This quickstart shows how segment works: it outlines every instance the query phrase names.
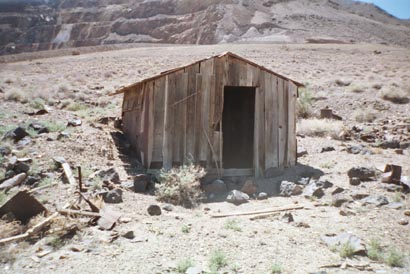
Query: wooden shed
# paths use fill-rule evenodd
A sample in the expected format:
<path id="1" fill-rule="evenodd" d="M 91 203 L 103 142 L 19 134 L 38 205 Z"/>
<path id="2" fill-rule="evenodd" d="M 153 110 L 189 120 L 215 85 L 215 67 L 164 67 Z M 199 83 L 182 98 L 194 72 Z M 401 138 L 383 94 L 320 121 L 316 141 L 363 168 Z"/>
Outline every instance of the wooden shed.
<path id="1" fill-rule="evenodd" d="M 140 157 L 142 164 L 151 172 L 163 168 L 168 169 L 174 166 L 192 162 L 206 167 L 207 171 L 222 176 L 262 176 L 266 170 L 274 168 L 282 169 L 296 164 L 296 122 L 295 111 L 298 88 L 303 85 L 232 53 L 228 52 L 221 55 L 210 57 L 185 66 L 164 72 L 158 75 L 117 90 L 115 94 L 124 94 L 122 109 L 123 130 Z"/>

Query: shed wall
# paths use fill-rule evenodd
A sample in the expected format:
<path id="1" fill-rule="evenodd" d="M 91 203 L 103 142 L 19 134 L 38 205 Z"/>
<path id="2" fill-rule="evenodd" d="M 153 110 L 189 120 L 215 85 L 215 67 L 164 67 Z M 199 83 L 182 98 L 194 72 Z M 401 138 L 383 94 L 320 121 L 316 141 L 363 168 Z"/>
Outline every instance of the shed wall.
<path id="1" fill-rule="evenodd" d="M 222 150 L 222 119 L 224 86 L 241 86 L 256 87 L 255 104 L 254 144 L 248 144 L 254 147 L 254 174 L 259 177 L 264 171 L 270 168 L 283 168 L 296 164 L 296 136 L 295 132 L 296 124 L 295 111 L 297 92 L 297 87 L 293 82 L 283 79 L 245 61 L 227 55 L 221 57 L 211 58 L 138 85 L 124 94 L 123 109 L 123 117 L 124 131 L 134 148 L 140 152 L 142 162 L 146 168 L 168 168 L 193 161 L 210 169 L 215 168 L 219 169 L 223 168 Z"/>

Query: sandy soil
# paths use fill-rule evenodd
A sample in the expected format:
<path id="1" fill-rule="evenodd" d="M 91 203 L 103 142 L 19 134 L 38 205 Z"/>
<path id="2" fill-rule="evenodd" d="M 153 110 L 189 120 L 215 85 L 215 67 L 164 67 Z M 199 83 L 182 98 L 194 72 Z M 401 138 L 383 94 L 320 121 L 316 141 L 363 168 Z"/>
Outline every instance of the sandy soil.
<path id="1" fill-rule="evenodd" d="M 381 167 L 389 163 L 403 166 L 403 175 L 410 175 L 410 150 L 405 148 L 402 156 L 393 149 L 380 149 L 361 142 L 375 153 L 371 155 L 351 155 L 344 149 L 361 141 L 339 141 L 328 137 L 298 137 L 298 146 L 308 151 L 308 155 L 301 157 L 298 163 L 323 171 L 323 178 L 345 189 L 347 193 L 384 194 L 390 201 L 401 200 L 403 208 L 362 206 L 358 200 L 348 205 L 355 215 L 343 216 L 339 214 L 340 208 L 331 206 L 331 188 L 323 198 L 314 200 L 298 196 L 288 198 L 272 197 L 263 201 L 252 200 L 248 203 L 238 206 L 223 202 L 201 204 L 197 209 L 187 209 L 177 206 L 157 217 L 149 216 L 146 211 L 147 206 L 156 202 L 155 196 L 124 192 L 123 203 L 110 206 L 132 220 L 114 228 L 119 234 L 132 230 L 137 237 L 133 240 L 120 237 L 110 244 L 111 231 L 102 231 L 95 227 L 85 227 L 63 246 L 37 261 L 31 258 L 40 249 L 47 249 L 47 237 L 31 244 L 25 242 L 0 247 L 3 254 L 8 254 L 11 259 L 0 265 L 1 273 L 94 273 L 98 272 L 117 273 L 175 273 L 175 266 L 183 259 L 191 258 L 198 267 L 208 270 L 208 262 L 212 252 L 219 249 L 226 254 L 229 263 L 220 273 L 269 273 L 273 264 L 280 264 L 284 273 L 306 273 L 322 271 L 329 273 L 358 273 L 357 268 L 320 268 L 324 266 L 346 262 L 322 243 L 320 236 L 329 233 L 351 232 L 367 243 L 376 238 L 387 248 L 393 247 L 407 254 L 405 268 L 394 268 L 358 255 L 346 261 L 350 264 L 369 264 L 369 269 L 360 273 L 401 273 L 410 271 L 409 247 L 410 232 L 409 225 L 400 225 L 398 220 L 410 218 L 404 215 L 404 211 L 410 209 L 410 196 L 384 191 L 379 180 L 362 183 L 359 187 L 349 185 L 347 172 L 352 166 Z M 33 158 L 38 172 L 51 172 L 52 157 L 63 156 L 73 166 L 79 165 L 90 172 L 115 166 L 122 180 L 130 180 L 139 167 L 122 155 L 112 136 L 117 130 L 110 125 L 96 123 L 97 118 L 120 115 L 121 96 L 111 97 L 107 95 L 116 89 L 168 69 L 226 51 L 232 51 L 298 81 L 305 83 L 313 96 L 313 107 L 316 112 L 324 106 L 329 106 L 344 118 L 343 123 L 348 129 L 355 125 L 368 129 L 376 128 L 390 133 L 392 125 L 410 124 L 410 104 L 395 104 L 381 98 L 383 92 L 404 91 L 410 86 L 410 51 L 404 48 L 375 45 L 259 45 L 180 46 L 176 47 L 147 47 L 38 59 L 35 54 L 26 54 L 28 60 L 0 64 L 0 84 L 1 92 L 0 125 L 6 127 L 36 121 L 54 123 L 81 117 L 83 126 L 69 129 L 70 137 L 57 141 L 57 132 L 34 137 L 31 144 L 13 152 L 20 157 L 27 156 Z M 280 215 L 253 221 L 247 216 L 215 219 L 209 216 L 218 213 L 251 211 L 296 204 L 305 205 L 304 209 L 292 212 L 295 222 L 289 223 L 283 222 Z M 51 212 L 74 198 L 73 190 L 60 182 L 56 187 L 44 190 L 36 194 Z M 41 97 L 50 104 L 50 113 L 43 116 L 29 116 L 24 113 L 33 111 L 33 99 Z M 371 123 L 363 123 L 355 121 L 358 111 L 375 112 L 376 120 Z M 6 100 L 14 92 L 21 92 L 28 102 L 24 103 Z M 409 142 L 409 133 L 402 131 L 395 134 L 404 142 Z M 237 220 L 238 231 L 227 228 L 227 221 Z M 335 151 L 319 153 L 324 146 L 333 146 Z M 337 86 L 336 80 L 352 82 L 349 86 Z M 66 107 L 71 104 L 80 104 L 80 109 Z M 308 228 L 295 225 L 300 222 L 308 224 Z M 384 110 L 374 110 L 375 105 L 382 105 Z M 272 183 L 270 194 L 278 187 Z M 189 233 L 182 232 L 189 225 Z M 361 92 L 354 92 L 358 87 Z"/>

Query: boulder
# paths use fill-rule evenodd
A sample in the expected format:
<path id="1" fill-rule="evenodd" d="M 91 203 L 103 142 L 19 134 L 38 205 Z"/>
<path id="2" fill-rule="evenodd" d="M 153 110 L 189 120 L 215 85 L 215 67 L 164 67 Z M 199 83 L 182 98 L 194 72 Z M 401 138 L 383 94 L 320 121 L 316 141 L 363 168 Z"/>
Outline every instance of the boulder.
<path id="1" fill-rule="evenodd" d="M 292 182 L 286 181 L 282 181 L 280 187 L 280 193 L 279 193 L 281 196 L 288 197 L 302 194 L 303 190 L 302 187 Z"/>
<path id="2" fill-rule="evenodd" d="M 384 196 L 378 195 L 374 195 L 376 196 L 370 196 L 365 198 L 361 200 L 363 203 L 363 205 L 374 205 L 377 207 L 378 207 L 389 204 L 389 203 L 388 199 Z"/>
<path id="3" fill-rule="evenodd" d="M 353 178 L 349 178 L 349 181 L 350 185 L 356 186 L 360 185 L 361 181 L 360 179 L 356 177 L 351 177 Z"/>
<path id="4" fill-rule="evenodd" d="M 28 136 L 27 136 L 23 138 L 17 142 L 16 146 L 18 149 L 22 148 L 26 146 L 32 142 L 32 139 Z"/>
<path id="5" fill-rule="evenodd" d="M 268 194 L 264 192 L 260 192 L 257 197 L 259 201 L 260 200 L 264 200 L 268 198 Z"/>
<path id="6" fill-rule="evenodd" d="M 237 190 L 232 190 L 227 196 L 226 200 L 228 201 L 226 202 L 234 203 L 232 204 L 239 205 L 245 203 L 247 203 L 249 199 L 249 197 L 247 194 Z"/>
<path id="7" fill-rule="evenodd" d="M 161 208 L 157 205 L 149 205 L 147 209 L 148 214 L 151 216 L 158 216 L 162 214 Z"/>
<path id="8" fill-rule="evenodd" d="M 68 121 L 67 126 L 70 127 L 77 127 L 82 125 L 82 121 L 79 119 L 76 119 Z"/>
<path id="9" fill-rule="evenodd" d="M 321 199 L 325 194 L 323 190 L 323 188 L 316 186 L 318 185 L 312 184 L 308 184 L 310 185 L 306 186 L 303 192 L 304 197 L 307 198 L 313 198 L 313 197 Z"/>
<path id="10" fill-rule="evenodd" d="M 335 151 L 335 148 L 331 146 L 326 146 L 325 148 L 324 146 L 321 150 L 321 153 L 333 151 Z"/>
<path id="11" fill-rule="evenodd" d="M 102 180 L 104 182 L 111 182 L 115 184 L 119 184 L 120 183 L 120 179 L 119 175 L 116 171 L 115 168 L 109 168 L 109 169 L 102 171 L 97 172 L 95 176 L 99 176 Z"/>
<path id="12" fill-rule="evenodd" d="M 49 129 L 40 123 L 36 122 L 34 123 L 32 123 L 27 127 L 30 128 L 37 132 L 37 134 L 49 133 Z"/>
<path id="13" fill-rule="evenodd" d="M 251 196 L 255 194 L 257 190 L 257 187 L 255 183 L 251 180 L 247 180 L 244 184 L 244 185 L 241 190 L 243 192 Z"/>
<path id="14" fill-rule="evenodd" d="M 7 146 L 0 146 L 0 154 L 1 156 L 5 156 L 11 154 L 11 149 Z"/>
<path id="15" fill-rule="evenodd" d="M 104 196 L 104 201 L 107 203 L 119 203 L 123 202 L 122 195 L 122 190 L 118 188 L 111 190 Z"/>
<path id="16" fill-rule="evenodd" d="M 19 127 L 16 128 L 6 133 L 3 137 L 3 139 L 12 139 L 15 143 L 23 139 L 24 137 L 29 136 L 29 135 L 24 128 L 19 126 Z"/>
<path id="17" fill-rule="evenodd" d="M 130 230 L 131 231 L 128 231 L 122 234 L 121 236 L 127 239 L 134 239 L 135 237 L 134 231 Z"/>
<path id="18" fill-rule="evenodd" d="M 356 193 L 352 193 L 351 196 L 353 199 L 354 200 L 360 200 L 365 198 L 369 196 L 370 195 L 366 193 L 354 192 Z"/>
<path id="19" fill-rule="evenodd" d="M 0 190 L 7 189 L 14 187 L 21 184 L 26 178 L 28 176 L 24 173 L 19 173 L 21 174 L 15 175 L 15 176 L 11 178 L 6 180 L 0 184 Z"/>
<path id="20" fill-rule="evenodd" d="M 340 187 L 336 187 L 332 192 L 331 194 L 333 195 L 338 194 L 344 192 L 345 189 L 344 189 Z"/>
<path id="21" fill-rule="evenodd" d="M 336 207 L 340 207 L 341 206 L 345 203 L 349 201 L 349 199 L 344 195 L 340 193 L 339 194 L 333 195 L 332 198 L 332 205 Z"/>
<path id="22" fill-rule="evenodd" d="M 224 194 L 227 192 L 227 187 L 224 181 L 220 179 L 217 179 L 208 184 L 203 185 L 203 190 L 207 193 L 212 193 L 217 195 Z"/>
<path id="23" fill-rule="evenodd" d="M 134 177 L 134 191 L 140 193 L 142 193 L 146 191 L 149 184 L 150 184 L 151 180 L 151 179 L 150 175 L 144 174 L 139 174 Z"/>
<path id="24" fill-rule="evenodd" d="M 321 238 L 322 241 L 326 243 L 326 244 L 329 248 L 338 250 L 343 246 L 347 244 L 353 248 L 353 253 L 357 255 L 365 255 L 366 253 L 366 249 L 364 244 L 363 241 L 354 235 L 350 233 L 345 232 L 338 235 L 323 235 Z"/>
<path id="25" fill-rule="evenodd" d="M 376 175 L 376 173 L 374 169 L 372 169 L 364 167 L 352 167 L 348 172 L 348 177 L 351 178 L 357 178 L 362 181 L 364 181 L 374 179 L 374 178 Z"/>
<path id="26" fill-rule="evenodd" d="M 17 173 L 27 173 L 30 169 L 30 165 L 25 162 L 16 162 L 18 163 L 14 166 L 13 170 Z"/>

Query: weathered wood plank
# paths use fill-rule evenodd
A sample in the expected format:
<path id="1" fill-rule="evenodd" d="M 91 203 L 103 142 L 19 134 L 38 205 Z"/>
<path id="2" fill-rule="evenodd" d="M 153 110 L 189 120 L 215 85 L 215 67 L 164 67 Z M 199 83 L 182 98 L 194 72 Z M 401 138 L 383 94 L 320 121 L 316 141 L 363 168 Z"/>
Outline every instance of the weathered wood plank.
<path id="1" fill-rule="evenodd" d="M 174 104 L 180 101 L 184 98 L 182 90 L 182 83 L 183 73 L 180 71 L 173 73 L 175 78 L 174 79 L 174 87 L 173 92 L 174 96 L 174 100 L 171 104 L 173 115 L 173 133 L 172 137 L 173 155 L 172 159 L 173 165 L 178 164 L 182 164 L 182 160 L 183 156 L 181 152 L 184 148 L 181 148 L 184 132 L 183 123 L 183 107 L 179 104 Z"/>
<path id="2" fill-rule="evenodd" d="M 173 114 L 171 110 L 173 109 L 170 105 L 173 100 L 173 90 L 172 86 L 174 85 L 174 76 L 171 74 L 165 76 L 164 110 L 164 117 L 163 150 L 163 168 L 168 169 L 172 168 L 172 142 Z"/>
<path id="3" fill-rule="evenodd" d="M 180 119 L 181 126 L 180 124 L 181 135 L 179 143 L 180 149 L 180 163 L 187 163 L 188 158 L 187 155 L 187 146 L 186 148 L 187 140 L 187 108 L 188 100 L 183 101 L 177 105 L 175 106 L 178 110 L 180 114 Z M 181 99 L 183 99 L 187 98 L 188 94 L 188 73 L 184 73 L 181 75 L 181 79 L 177 86 L 178 91 L 179 95 L 180 93 Z"/>
<path id="4" fill-rule="evenodd" d="M 287 161 L 288 159 L 288 166 L 292 166 L 296 164 L 297 145 L 296 132 L 296 113 L 297 91 L 297 86 L 293 83 L 290 81 L 288 81 L 289 88 L 288 113 L 288 154 Z"/>
<path id="5" fill-rule="evenodd" d="M 259 135 L 262 134 L 260 127 L 260 120 L 263 119 L 263 115 L 261 118 L 261 112 L 259 108 L 261 103 L 260 89 L 256 87 L 255 94 L 255 107 L 254 128 L 254 161 L 255 177 L 259 177 L 261 172 L 260 171 L 260 163 L 259 159 L 260 157 L 260 153 L 264 153 L 259 149 Z"/>
<path id="6" fill-rule="evenodd" d="M 146 168 L 149 168 L 151 164 L 153 154 L 154 140 L 154 108 L 155 110 L 154 103 L 154 81 L 147 83 L 146 90 L 147 97 L 147 101 L 146 104 L 148 104 L 147 109 L 147 123 L 146 127 L 147 135 L 146 143 L 147 147 L 146 158 Z"/>
<path id="7" fill-rule="evenodd" d="M 202 121 L 203 114 L 202 111 L 202 102 L 204 99 L 203 89 L 202 84 L 202 75 L 197 73 L 196 78 L 196 90 L 197 94 L 195 99 L 195 111 L 196 115 L 195 120 L 195 153 L 194 157 L 195 157 L 194 161 L 198 163 L 203 160 L 201 160 L 201 149 L 203 145 L 205 145 L 203 142 Z"/>
<path id="8" fill-rule="evenodd" d="M 188 74 L 187 92 L 187 96 L 192 96 L 186 101 L 187 109 L 186 132 L 186 145 L 185 143 L 186 150 L 185 154 L 188 159 L 192 160 L 196 160 L 195 146 L 196 138 L 196 117 L 197 115 L 196 110 L 196 106 L 198 99 L 199 93 L 197 93 L 196 85 L 196 81 L 197 73 L 199 70 L 199 64 L 188 67 L 186 71 Z"/>
<path id="9" fill-rule="evenodd" d="M 153 152 L 152 161 L 159 162 L 163 162 L 163 157 L 162 153 L 163 147 L 162 148 L 163 142 L 164 124 L 165 102 L 165 77 L 155 79 L 154 90 L 154 103 L 155 107 L 154 112 L 154 139 Z"/>
<path id="10" fill-rule="evenodd" d="M 279 146 L 278 144 L 279 152 L 279 157 L 278 159 L 279 163 L 279 167 L 282 168 L 285 166 L 286 143 L 287 125 L 286 119 L 287 115 L 287 105 L 284 86 L 285 82 L 282 78 L 278 78 L 278 117 L 279 119 L 278 130 Z"/>
<path id="11" fill-rule="evenodd" d="M 274 98 L 276 94 L 274 89 L 273 82 L 276 79 L 269 74 L 262 72 L 264 76 L 264 81 L 263 85 L 265 90 L 265 170 L 272 167 L 275 167 L 276 163 L 275 150 L 276 143 L 274 134 L 276 130 L 275 126 L 276 114 L 277 105 L 274 104 L 275 102 Z"/>

